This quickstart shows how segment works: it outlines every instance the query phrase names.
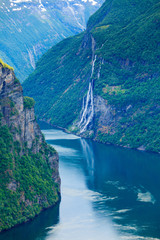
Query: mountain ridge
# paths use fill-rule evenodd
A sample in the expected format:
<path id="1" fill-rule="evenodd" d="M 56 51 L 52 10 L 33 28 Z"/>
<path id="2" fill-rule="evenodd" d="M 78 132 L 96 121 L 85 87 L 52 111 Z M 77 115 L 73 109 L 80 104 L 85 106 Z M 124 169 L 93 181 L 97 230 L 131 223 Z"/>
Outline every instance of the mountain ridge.
<path id="1" fill-rule="evenodd" d="M 159 144 L 160 142 L 159 136 L 160 130 L 159 125 L 160 87 L 159 83 L 160 79 L 159 66 L 160 49 L 159 40 L 159 27 L 160 21 L 159 14 L 159 2 L 156 0 L 144 1 L 112 0 L 114 1 L 106 1 L 96 13 L 90 17 L 86 31 L 74 37 L 62 41 L 51 49 L 38 61 L 36 70 L 30 76 L 23 85 L 25 93 L 35 98 L 38 105 L 36 112 L 39 118 L 49 122 L 54 125 L 66 128 L 85 137 L 90 137 L 100 142 L 113 144 L 125 147 L 144 149 L 150 151 L 160 152 Z M 93 41 L 95 46 L 93 52 Z M 79 128 L 83 125 L 83 129 Z"/>
<path id="2" fill-rule="evenodd" d="M 92 13 L 102 4 L 104 0 L 91 1 L 75 0 L 70 1 L 66 0 L 61 1 L 57 0 L 35 0 L 25 1 L 3 0 L 0 4 L 0 33 L 1 37 L 0 42 L 0 55 L 2 59 L 10 65 L 14 67 L 17 78 L 22 81 L 34 70 L 36 62 L 42 54 L 46 52 L 49 48 L 63 39 L 70 36 L 78 33 L 85 29 L 87 20 Z"/>

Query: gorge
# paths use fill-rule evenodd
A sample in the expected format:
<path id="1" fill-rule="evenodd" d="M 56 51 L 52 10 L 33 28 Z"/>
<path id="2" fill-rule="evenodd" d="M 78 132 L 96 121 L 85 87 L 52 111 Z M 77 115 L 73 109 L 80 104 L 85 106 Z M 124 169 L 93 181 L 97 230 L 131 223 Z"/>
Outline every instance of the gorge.
<path id="1" fill-rule="evenodd" d="M 36 52 L 36 48 L 27 51 L 30 63 L 35 69 L 31 75 L 21 85 L 14 73 L 14 69 L 0 60 L 0 203 L 0 240 L 101 240 L 133 240 L 137 239 L 152 240 L 160 239 L 159 217 L 160 213 L 160 118 L 160 46 L 159 38 L 160 34 L 160 5 L 159 0 L 106 0 L 98 11 L 89 18 L 86 30 L 74 36 L 65 38 L 46 52 L 35 64 L 31 55 Z M 65 31 L 75 30 L 77 34 L 77 24 L 83 28 L 72 7 L 79 8 L 79 3 L 88 4 L 94 6 L 99 1 L 89 0 L 56 0 L 52 2 L 37 0 L 6 0 L 6 6 L 0 5 L 0 11 L 5 10 L 9 15 L 7 4 L 12 8 L 13 15 L 15 4 L 21 12 L 36 11 L 42 19 L 37 18 L 43 26 L 43 33 L 45 37 L 53 39 L 53 35 L 47 32 L 45 25 L 54 27 L 49 20 L 53 12 L 50 3 L 54 3 L 58 10 L 63 6 L 64 11 L 72 13 L 76 22 L 76 27 L 71 29 L 66 25 Z M 15 51 L 22 66 L 19 70 L 25 79 L 25 70 L 26 66 L 17 55 L 24 52 L 11 47 Z M 61 32 L 62 36 L 56 35 L 58 42 L 63 35 L 59 24 L 54 26 Z M 44 44 L 47 49 L 48 45 L 48 39 Z M 36 33 L 31 35 L 35 41 Z M 39 33 L 33 24 L 34 31 Z"/>

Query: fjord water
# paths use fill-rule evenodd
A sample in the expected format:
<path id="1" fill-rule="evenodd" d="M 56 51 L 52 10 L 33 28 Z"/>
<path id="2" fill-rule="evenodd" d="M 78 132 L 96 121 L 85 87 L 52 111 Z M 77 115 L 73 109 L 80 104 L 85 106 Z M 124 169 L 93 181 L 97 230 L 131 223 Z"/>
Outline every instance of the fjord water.
<path id="1" fill-rule="evenodd" d="M 60 167 L 62 199 L 60 204 L 43 212 L 32 221 L 14 228 L 4 233 L 0 234 L 0 240 L 83 240 L 99 240 L 103 239 L 108 240 L 131 239 L 160 239 L 160 226 L 159 222 L 160 216 L 160 156 L 157 154 L 147 153 L 105 145 L 80 138 L 57 129 L 52 129 L 47 125 L 42 125 L 43 132 L 48 143 L 55 147 L 59 154 L 60 158 Z"/>

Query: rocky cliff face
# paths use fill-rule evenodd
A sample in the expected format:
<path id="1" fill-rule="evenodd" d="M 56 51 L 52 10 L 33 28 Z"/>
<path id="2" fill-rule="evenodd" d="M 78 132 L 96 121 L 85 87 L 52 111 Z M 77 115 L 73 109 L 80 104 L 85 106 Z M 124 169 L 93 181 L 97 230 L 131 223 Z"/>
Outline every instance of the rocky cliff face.
<path id="1" fill-rule="evenodd" d="M 23 97 L 23 93 L 22 88 L 19 82 L 16 78 L 12 69 L 7 67 L 6 68 L 2 62 L 0 64 L 0 112 L 1 116 L 0 129 L 0 140 L 1 144 L 0 151 L 0 179 L 1 189 L 0 200 L 2 204 L 0 210 L 0 231 L 7 229 L 15 225 L 26 221 L 33 217 L 43 209 L 55 204 L 59 200 L 60 190 L 60 180 L 58 168 L 58 155 L 54 149 L 47 145 L 36 121 L 34 111 L 34 102 L 32 98 Z"/>
<path id="2" fill-rule="evenodd" d="M 0 84 L 1 104 L 2 102 L 1 108 L 2 114 L 3 112 L 2 124 L 7 124 L 13 134 L 14 141 L 19 141 L 21 144 L 21 148 L 25 142 L 30 150 L 33 146 L 33 149 L 34 153 L 38 153 L 40 148 L 40 144 L 42 143 L 42 134 L 37 123 L 35 119 L 34 109 L 34 105 L 29 108 L 24 106 L 24 100 L 22 88 L 20 84 L 16 78 L 12 70 L 5 68 L 4 69 L 2 65 L 0 67 Z M 35 139 L 38 138 L 38 141 L 39 140 L 36 145 L 34 145 Z"/>

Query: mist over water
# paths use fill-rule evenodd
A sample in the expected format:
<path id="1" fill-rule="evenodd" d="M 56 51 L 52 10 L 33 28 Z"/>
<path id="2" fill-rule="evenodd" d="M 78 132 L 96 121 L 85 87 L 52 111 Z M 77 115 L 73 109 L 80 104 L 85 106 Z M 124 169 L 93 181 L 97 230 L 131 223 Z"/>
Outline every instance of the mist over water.
<path id="1" fill-rule="evenodd" d="M 60 158 L 60 172 L 62 183 L 61 189 L 62 193 L 62 199 L 60 204 L 43 212 L 31 222 L 22 225 L 0 234 L 0 240 L 23 240 L 82 240 L 97 240 L 142 239 L 150 240 L 160 239 L 160 228 L 159 224 L 160 214 L 160 155 L 141 152 L 104 145 L 88 140 L 82 139 L 74 135 L 65 133 L 61 130 L 53 129 L 46 125 L 42 125 L 43 132 L 48 143 L 55 147 L 59 154 Z"/>

